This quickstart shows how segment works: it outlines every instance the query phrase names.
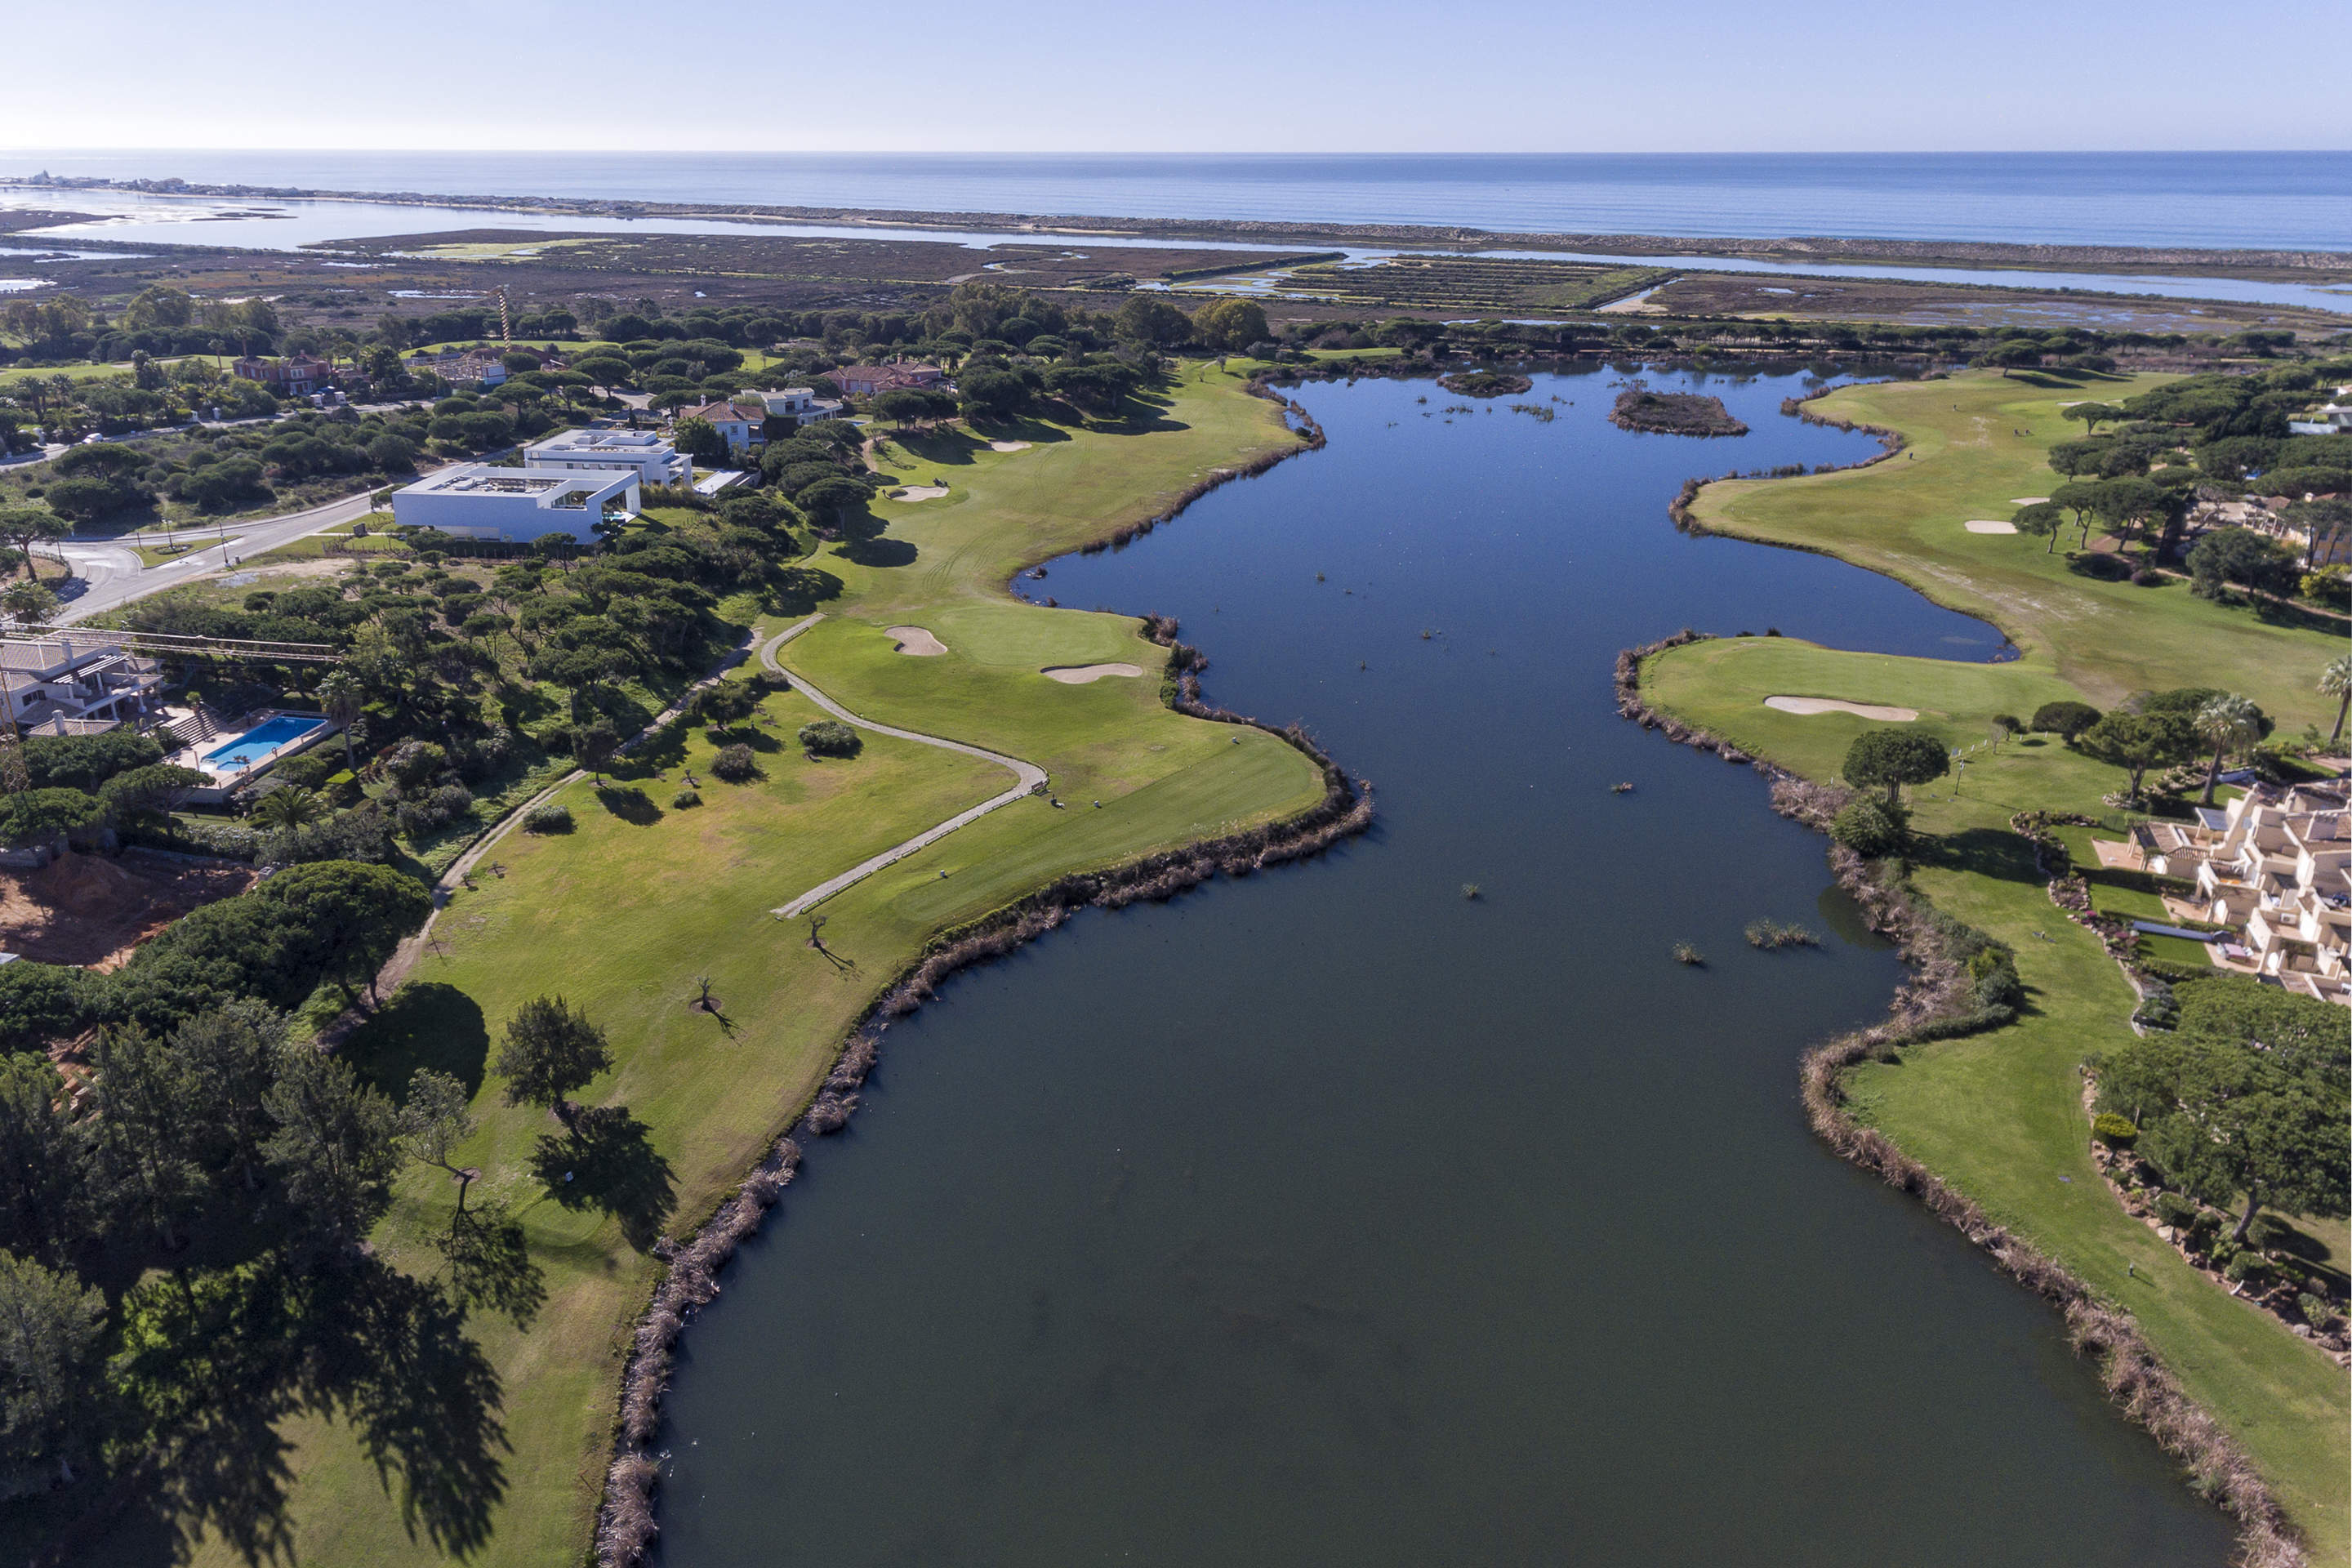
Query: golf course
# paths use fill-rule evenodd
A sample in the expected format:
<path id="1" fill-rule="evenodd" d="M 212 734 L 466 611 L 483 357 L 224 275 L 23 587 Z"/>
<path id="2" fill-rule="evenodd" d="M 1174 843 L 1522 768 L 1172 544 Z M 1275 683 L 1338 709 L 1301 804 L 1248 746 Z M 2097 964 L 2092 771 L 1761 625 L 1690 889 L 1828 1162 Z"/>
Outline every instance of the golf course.
<path id="1" fill-rule="evenodd" d="M 895 438 L 874 453 L 886 475 L 947 493 L 872 505 L 881 532 L 820 548 L 801 564 L 838 581 L 814 626 L 777 651 L 779 662 L 865 720 L 1000 752 L 1043 768 L 1050 788 L 1007 805 L 825 900 L 808 918 L 780 921 L 772 910 L 1006 789 L 1006 770 L 983 759 L 868 731 L 852 757 L 806 755 L 794 734 L 825 714 L 803 693 L 763 681 L 756 715 L 717 732 L 679 723 L 594 779 L 576 774 L 550 797 L 572 814 L 570 832 L 509 832 L 453 892 L 407 982 L 343 1047 L 363 1076 L 390 1088 L 431 1065 L 474 1089 L 478 1131 L 451 1160 L 479 1171 L 472 1202 L 511 1202 L 547 1291 L 528 1332 L 487 1317 L 476 1328 L 504 1386 L 504 1486 L 486 1510 L 477 1563 L 522 1565 L 576 1561 L 589 1535 L 611 1449 L 625 1347 L 658 1274 L 657 1238 L 689 1235 L 808 1107 L 849 1031 L 938 933 L 986 915 L 1060 878 L 1286 818 L 1324 799 L 1321 771 L 1271 732 L 1181 716 L 1160 696 L 1165 653 L 1128 616 L 1032 606 L 1007 592 L 1013 573 L 1162 513 L 1213 470 L 1297 447 L 1275 405 L 1244 394 L 1241 375 L 1190 361 L 1124 425 L 1028 423 L 989 440 L 960 430 Z M 592 1169 L 536 1174 L 533 1146 L 554 1124 L 543 1110 L 506 1106 L 486 1066 L 517 1007 L 558 994 L 606 1032 L 615 1063 L 580 1099 L 606 1111 Z M 309 1563 L 443 1562 L 346 1429 L 317 1420 L 294 1428 L 294 1552 Z M 402 1266 L 429 1272 L 456 1195 L 447 1174 L 411 1170 L 376 1244 Z M 755 609 L 743 647 L 766 646 L 809 611 Z M 713 772 L 719 745 L 750 745 L 758 773 L 731 784 Z M 1142 670 L 1072 684 L 1044 670 L 1105 663 Z M 752 681 L 763 665 L 747 656 L 726 679 Z M 228 1563 L 236 1553 L 211 1539 L 198 1561 Z"/>
<path id="2" fill-rule="evenodd" d="M 2011 663 L 1962 664 L 1830 649 L 1790 639 L 1743 637 L 1696 642 L 1651 657 L 1641 678 L 1650 705 L 1810 780 L 1832 780 L 1856 736 L 1891 728 L 1931 733 L 1966 765 L 1912 793 L 1916 888 L 1936 907 L 2012 947 L 2029 999 L 2019 1022 L 1985 1033 L 1913 1047 L 1848 1074 L 1849 1109 L 2126 1311 L 2192 1395 L 2243 1445 L 2321 1563 L 2347 1558 L 2348 1404 L 2343 1371 L 2272 1316 L 2229 1296 L 2116 1203 L 2091 1159 L 2081 1064 L 2132 1039 L 2133 989 L 2096 939 L 2052 904 L 2030 845 L 2009 826 L 2014 812 L 2080 813 L 2105 826 L 2063 830 L 2078 865 L 2092 862 L 2091 837 L 2120 837 L 2126 816 L 2103 800 L 2125 775 L 2049 736 L 2009 736 L 1995 721 L 2066 700 L 2110 709 L 2135 691 L 2204 686 L 2245 693 L 2274 718 L 2282 736 L 2334 721 L 2336 704 L 2316 689 L 2321 668 L 2344 649 L 2341 637 L 2260 619 L 2249 607 L 2193 596 L 2183 582 L 2145 587 L 2077 575 L 2039 539 L 1968 530 L 1969 520 L 2004 518 L 2056 479 L 2042 460 L 2051 443 L 2072 436 L 2062 407 L 2091 395 L 2119 402 L 2159 378 L 2081 388 L 1974 373 L 1948 380 L 1843 387 L 1812 405 L 1822 416 L 1901 432 L 1906 450 L 1865 468 L 1787 479 L 1710 484 L 1692 510 L 1709 531 L 1824 552 L 1900 578 L 1942 604 L 1990 619 L 2018 645 Z M 1795 713 L 1766 703 L 1780 696 L 1909 711 L 1916 719 L 1873 721 L 1837 709 Z M 2303 1222 L 2314 1244 L 2345 1265 L 2342 1223 Z"/>

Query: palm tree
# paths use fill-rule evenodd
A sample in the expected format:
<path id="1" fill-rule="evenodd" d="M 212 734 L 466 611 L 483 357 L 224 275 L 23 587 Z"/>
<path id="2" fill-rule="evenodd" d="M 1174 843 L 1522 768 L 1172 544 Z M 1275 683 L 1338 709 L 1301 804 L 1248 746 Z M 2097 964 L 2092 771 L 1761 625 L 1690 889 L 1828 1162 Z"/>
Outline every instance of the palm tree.
<path id="1" fill-rule="evenodd" d="M 2347 710 L 2352 710 L 2352 653 L 2332 659 L 2323 669 L 2317 688 L 2323 694 L 2339 699 L 2339 712 L 2329 739 L 2331 745 L 2342 738 L 2346 725 Z"/>
<path id="2" fill-rule="evenodd" d="M 286 785 L 264 795 L 255 815 L 273 829 L 299 827 L 315 820 L 325 812 L 325 804 L 314 790 L 297 785 Z"/>
<path id="3" fill-rule="evenodd" d="M 346 670 L 337 668 L 328 675 L 320 686 L 320 698 L 324 710 L 342 730 L 348 767 L 355 773 L 356 767 L 351 729 L 363 709 L 364 694 L 358 681 Z"/>
<path id="4" fill-rule="evenodd" d="M 2194 716 L 2191 723 L 2199 735 L 2214 748 L 2202 798 L 2204 805 L 2211 805 L 2221 763 L 2226 752 L 2250 745 L 2261 737 L 2261 710 L 2251 700 L 2238 694 L 2228 694 L 2210 700 Z"/>

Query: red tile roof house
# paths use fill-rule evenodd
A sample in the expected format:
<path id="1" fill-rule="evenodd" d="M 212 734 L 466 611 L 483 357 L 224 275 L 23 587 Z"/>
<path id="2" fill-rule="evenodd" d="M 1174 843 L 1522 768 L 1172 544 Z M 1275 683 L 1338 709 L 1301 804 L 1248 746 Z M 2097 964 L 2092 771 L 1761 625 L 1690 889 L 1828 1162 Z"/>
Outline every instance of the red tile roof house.
<path id="1" fill-rule="evenodd" d="M 284 395 L 305 395 L 320 387 L 331 374 L 332 366 L 328 362 L 298 353 L 278 361 L 258 356 L 246 356 L 235 362 L 232 372 L 239 378 L 257 382 Z"/>
<path id="2" fill-rule="evenodd" d="M 756 400 L 749 401 L 712 402 L 691 407 L 681 407 L 677 418 L 698 417 L 710 424 L 732 449 L 748 450 L 753 442 L 761 439 L 761 432 L 769 415 L 764 404 Z"/>
<path id="3" fill-rule="evenodd" d="M 944 380 L 944 373 L 939 367 L 926 364 L 849 365 L 825 374 L 846 395 L 867 398 L 890 390 L 928 387 Z"/>

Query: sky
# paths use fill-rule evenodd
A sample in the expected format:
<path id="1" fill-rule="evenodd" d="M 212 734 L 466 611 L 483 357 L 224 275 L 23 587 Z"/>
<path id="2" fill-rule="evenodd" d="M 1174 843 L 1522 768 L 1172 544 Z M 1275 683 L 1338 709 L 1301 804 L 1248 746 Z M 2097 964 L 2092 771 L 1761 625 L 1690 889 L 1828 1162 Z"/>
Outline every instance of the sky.
<path id="1" fill-rule="evenodd" d="M 0 148 L 228 148 L 887 152 L 1571 152 L 2220 150 L 2346 147 L 2352 4 L 2212 5 L 2211 0 L 1979 0 L 1975 3 L 1513 0 L 1134 4 L 1113 0 L 898 0 L 881 5 L 675 5 L 661 0 L 369 5 L 113 0 L 99 27 L 76 5 L 12 7 L 0 92 Z"/>

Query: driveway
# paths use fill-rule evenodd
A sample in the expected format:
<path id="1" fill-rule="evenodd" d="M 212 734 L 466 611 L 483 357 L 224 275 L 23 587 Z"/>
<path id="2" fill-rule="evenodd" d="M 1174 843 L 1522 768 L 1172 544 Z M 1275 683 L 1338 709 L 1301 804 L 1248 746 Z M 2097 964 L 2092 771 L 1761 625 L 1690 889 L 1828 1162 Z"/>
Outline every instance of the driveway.
<path id="1" fill-rule="evenodd" d="M 371 510 L 371 489 L 299 512 L 212 529 L 216 542 L 155 567 L 144 567 L 132 549 L 112 542 L 68 540 L 48 552 L 68 563 L 74 574 L 60 590 L 65 603 L 57 618 L 58 624 L 68 624 L 111 610 L 154 593 L 212 575 L 254 556 L 327 528 L 359 519 Z M 184 538 L 205 531 L 185 530 Z"/>

